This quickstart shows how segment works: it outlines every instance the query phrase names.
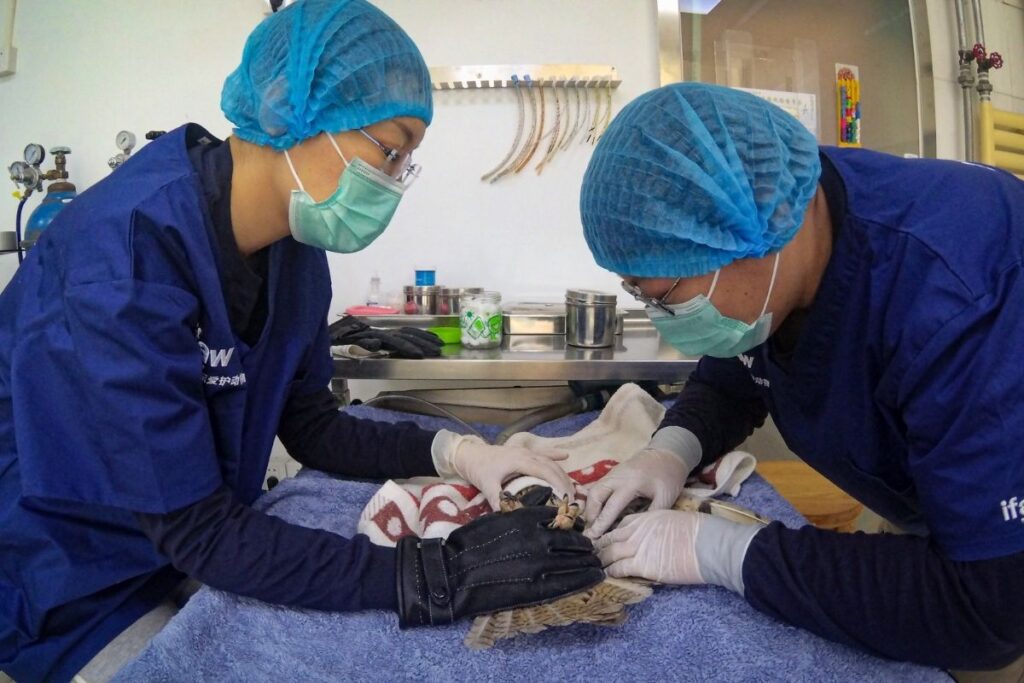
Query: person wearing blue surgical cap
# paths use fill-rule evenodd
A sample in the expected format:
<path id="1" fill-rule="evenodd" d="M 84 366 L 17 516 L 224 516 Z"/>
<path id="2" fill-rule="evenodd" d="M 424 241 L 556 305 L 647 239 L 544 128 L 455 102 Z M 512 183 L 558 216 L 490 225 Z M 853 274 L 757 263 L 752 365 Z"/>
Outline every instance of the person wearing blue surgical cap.
<path id="1" fill-rule="evenodd" d="M 241 64 L 224 84 L 222 107 L 236 134 L 222 142 L 194 123 L 165 134 L 62 210 L 0 297 L 0 669 L 18 681 L 108 680 L 169 617 L 185 576 L 215 588 L 285 606 L 323 610 L 394 609 L 401 627 L 444 624 L 460 617 L 549 600 L 594 585 L 604 577 L 591 543 L 578 532 L 547 529 L 554 508 L 529 508 L 505 515 L 488 515 L 451 533 L 447 540 L 404 537 L 394 549 L 291 524 L 249 507 L 259 495 L 275 435 L 301 464 L 344 476 L 385 479 L 437 474 L 467 480 L 497 507 L 500 485 L 516 473 L 541 477 L 562 493 L 573 489 L 556 460 L 565 455 L 489 446 L 474 438 L 358 419 L 339 412 L 328 387 L 332 374 L 327 320 L 332 290 L 325 251 L 348 253 L 367 247 L 385 229 L 417 171 L 411 159 L 433 115 L 427 66 L 413 42 L 392 20 L 364 0 L 300 0 L 259 24 L 246 43 Z"/>
<path id="2" fill-rule="evenodd" d="M 688 82 L 651 91 L 623 108 L 597 146 L 584 178 L 580 206 L 586 240 L 598 264 L 622 276 L 624 288 L 642 302 L 664 341 L 701 360 L 648 445 L 590 488 L 585 515 L 607 573 L 679 584 L 714 583 L 736 591 L 758 610 L 831 639 L 885 657 L 958 670 L 960 680 L 976 680 L 969 671 L 1007 668 L 991 680 L 1021 680 L 1024 667 L 1024 416 L 1024 365 L 1016 356 L 1024 341 L 1024 183 L 1003 170 L 951 161 L 898 158 L 869 150 L 823 147 L 790 115 L 749 93 Z M 906 535 L 846 534 L 818 529 L 744 526 L 707 515 L 669 510 L 691 472 L 737 447 L 770 413 L 789 449 Z M 634 498 L 650 498 L 652 510 L 612 524 Z"/>

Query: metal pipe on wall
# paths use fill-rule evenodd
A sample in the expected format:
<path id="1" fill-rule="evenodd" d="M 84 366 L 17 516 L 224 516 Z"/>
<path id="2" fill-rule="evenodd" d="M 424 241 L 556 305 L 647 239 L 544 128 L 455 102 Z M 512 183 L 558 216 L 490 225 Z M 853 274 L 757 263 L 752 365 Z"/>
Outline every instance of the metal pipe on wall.
<path id="1" fill-rule="evenodd" d="M 916 63 L 915 78 L 918 98 L 919 156 L 934 159 L 937 155 L 937 137 L 935 127 L 935 106 L 934 73 L 926 0 L 909 0 L 910 17 Z"/>
<path id="2" fill-rule="evenodd" d="M 982 103 L 990 101 L 993 88 L 989 80 L 988 73 L 988 67 L 983 68 L 979 64 L 977 89 Z M 974 18 L 975 32 L 975 42 L 984 46 L 985 42 L 982 14 L 981 0 L 972 0 L 972 9 Z"/>
<path id="3" fill-rule="evenodd" d="M 972 8 L 975 30 L 975 42 L 980 43 L 984 45 L 985 41 L 983 22 L 981 0 L 972 0 Z"/>
<path id="4" fill-rule="evenodd" d="M 954 0 L 956 15 L 959 46 L 958 50 L 959 64 L 959 72 L 957 82 L 961 85 L 962 107 L 962 116 L 964 127 L 964 155 L 966 161 L 974 161 L 976 157 L 974 150 L 974 122 L 973 103 L 971 91 L 975 82 L 971 64 L 972 51 L 967 38 L 967 31 L 964 13 L 964 0 Z"/>

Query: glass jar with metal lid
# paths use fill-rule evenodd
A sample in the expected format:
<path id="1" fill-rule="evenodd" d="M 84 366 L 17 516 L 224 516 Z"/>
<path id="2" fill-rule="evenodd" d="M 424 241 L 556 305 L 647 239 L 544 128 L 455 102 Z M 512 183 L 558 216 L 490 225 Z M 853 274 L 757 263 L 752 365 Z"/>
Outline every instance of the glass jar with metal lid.
<path id="1" fill-rule="evenodd" d="M 613 346 L 617 322 L 617 295 L 588 289 L 568 289 L 566 293 L 566 343 L 575 346 L 593 348 Z"/>
<path id="2" fill-rule="evenodd" d="M 483 292 L 463 294 L 460 299 L 460 318 L 461 342 L 464 347 L 476 349 L 493 348 L 500 346 L 502 339 L 502 324 L 501 293 L 494 291 L 483 291 Z"/>

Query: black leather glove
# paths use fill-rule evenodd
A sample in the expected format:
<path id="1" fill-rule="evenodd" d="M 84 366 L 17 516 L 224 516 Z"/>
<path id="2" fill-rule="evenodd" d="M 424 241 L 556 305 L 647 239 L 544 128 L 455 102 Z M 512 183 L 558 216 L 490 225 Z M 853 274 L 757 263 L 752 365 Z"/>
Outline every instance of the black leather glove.
<path id="1" fill-rule="evenodd" d="M 373 328 L 364 321 L 353 316 L 345 316 L 330 325 L 328 329 L 332 346 L 353 344 L 370 351 L 387 350 L 392 357 L 416 359 L 439 356 L 443 342 L 435 334 L 411 327 L 392 329 Z"/>
<path id="2" fill-rule="evenodd" d="M 397 545 L 397 571 L 399 624 L 401 628 L 448 624 L 459 618 L 546 602 L 591 587 L 605 578 L 591 541 L 578 532 L 546 528 L 557 512 L 554 507 L 523 507 L 513 512 L 488 514 L 452 532 L 447 539 L 402 538 Z"/>

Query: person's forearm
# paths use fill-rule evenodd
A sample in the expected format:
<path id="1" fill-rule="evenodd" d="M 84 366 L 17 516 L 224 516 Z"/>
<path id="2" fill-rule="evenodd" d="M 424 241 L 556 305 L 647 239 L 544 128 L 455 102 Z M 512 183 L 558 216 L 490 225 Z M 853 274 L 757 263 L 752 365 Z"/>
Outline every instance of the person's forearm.
<path id="1" fill-rule="evenodd" d="M 209 497 L 180 510 L 167 514 L 137 514 L 136 518 L 142 530 L 175 568 L 206 585 L 225 591 L 275 604 L 328 611 L 349 611 L 365 609 L 396 609 L 395 550 L 372 545 L 366 536 L 358 535 L 350 539 L 325 531 L 298 526 L 256 511 L 237 502 L 227 488 L 221 488 Z"/>
<path id="2" fill-rule="evenodd" d="M 388 423 L 356 418 L 338 410 L 332 394 L 325 388 L 322 392 L 290 397 L 281 418 L 278 435 L 291 456 L 305 466 L 345 476 L 364 478 L 403 478 L 436 474 L 431 453 L 434 433 L 422 429 L 410 422 Z"/>
<path id="3" fill-rule="evenodd" d="M 659 426 L 659 430 L 669 427 L 680 427 L 693 433 L 700 442 L 702 457 L 700 465 L 708 464 L 742 443 L 754 430 L 762 425 L 768 412 L 760 398 L 740 398 L 731 396 L 709 385 L 699 382 L 691 382 L 686 385 L 677 400 L 669 409 Z"/>
<path id="4" fill-rule="evenodd" d="M 650 449 L 669 452 L 677 456 L 685 465 L 686 473 L 692 472 L 702 462 L 702 446 L 698 438 L 689 430 L 675 426 L 666 426 L 658 429 L 652 437 L 648 445 Z"/>
<path id="5" fill-rule="evenodd" d="M 807 527 L 792 531 L 776 523 L 760 531 L 751 541 L 742 567 L 746 598 L 756 609 L 819 635 L 884 657 L 953 669 L 984 669 L 1001 667 L 1024 653 L 1024 622 L 1019 616 L 1024 608 L 1024 554 L 974 562 L 955 562 L 945 559 L 928 539 L 910 536 L 843 534 Z"/>

